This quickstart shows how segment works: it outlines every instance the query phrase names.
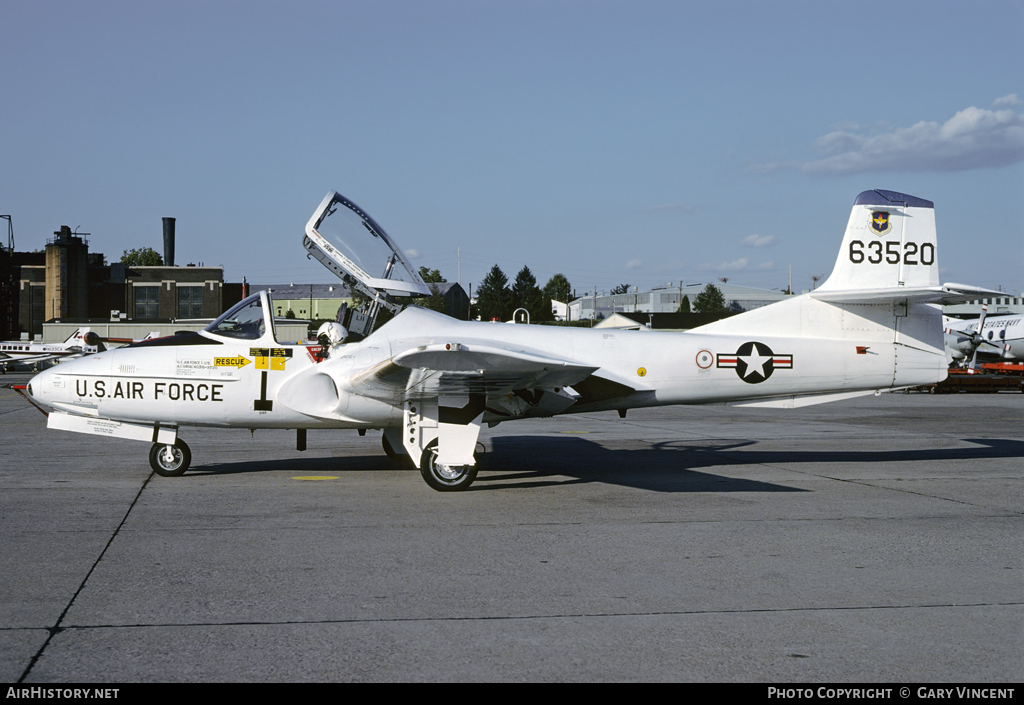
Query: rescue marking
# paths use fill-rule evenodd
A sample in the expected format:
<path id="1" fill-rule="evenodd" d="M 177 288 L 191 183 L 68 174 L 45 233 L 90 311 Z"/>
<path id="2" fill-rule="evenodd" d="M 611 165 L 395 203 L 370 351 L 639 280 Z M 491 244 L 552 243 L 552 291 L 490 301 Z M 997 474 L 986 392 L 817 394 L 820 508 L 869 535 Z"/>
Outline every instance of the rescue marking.
<path id="1" fill-rule="evenodd" d="M 251 363 L 252 361 L 240 355 L 236 357 L 216 357 L 214 360 L 214 367 L 232 367 L 241 368 Z"/>
<path id="2" fill-rule="evenodd" d="M 292 350 L 288 348 L 250 348 L 249 354 L 255 358 L 255 369 L 261 370 L 260 398 L 253 401 L 253 410 L 268 412 L 273 410 L 273 400 L 267 399 L 268 370 L 285 370 L 285 364 L 292 356 Z"/>
<path id="3" fill-rule="evenodd" d="M 289 348 L 250 348 L 250 355 L 255 358 L 255 368 L 264 370 L 268 369 L 273 370 L 284 370 L 286 361 L 292 357 L 292 350 Z"/>

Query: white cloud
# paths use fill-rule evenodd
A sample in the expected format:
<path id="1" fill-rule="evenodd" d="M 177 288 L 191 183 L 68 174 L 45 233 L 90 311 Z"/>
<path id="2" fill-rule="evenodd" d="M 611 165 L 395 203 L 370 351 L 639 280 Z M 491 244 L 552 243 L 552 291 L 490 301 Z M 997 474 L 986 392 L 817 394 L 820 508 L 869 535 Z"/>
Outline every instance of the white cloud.
<path id="1" fill-rule="evenodd" d="M 749 247 L 762 247 L 774 245 L 778 239 L 773 235 L 764 236 L 755 234 L 745 238 L 742 242 L 743 245 Z"/>
<path id="2" fill-rule="evenodd" d="M 876 172 L 942 172 L 1001 167 L 1024 161 L 1024 116 L 1009 109 L 993 111 L 970 106 L 943 123 L 923 121 L 912 126 L 869 135 L 849 130 L 836 130 L 816 140 L 815 146 L 830 157 L 803 164 L 798 167 L 805 173 L 831 175 Z M 995 101 L 1001 105 L 1015 105 L 1020 102 L 1014 94 Z M 761 169 L 779 168 L 767 165 Z"/>
<path id="3" fill-rule="evenodd" d="M 417 249 L 408 249 L 404 250 L 404 254 L 410 259 L 419 259 L 421 252 Z"/>
<path id="4" fill-rule="evenodd" d="M 1021 105 L 1022 102 L 1016 94 L 1010 94 L 997 99 L 993 103 L 993 107 L 1011 107 Z"/>
<path id="5" fill-rule="evenodd" d="M 729 262 L 725 262 L 717 264 L 703 264 L 698 268 L 705 271 L 740 271 L 748 268 L 749 262 L 748 258 L 742 258 Z"/>
<path id="6" fill-rule="evenodd" d="M 625 269 L 630 270 L 640 267 L 644 262 L 640 259 L 634 259 L 625 263 Z"/>
<path id="7" fill-rule="evenodd" d="M 730 262 L 724 262 L 717 264 L 702 264 L 697 268 L 703 271 L 726 272 L 751 271 L 770 271 L 775 269 L 774 262 L 767 262 L 756 264 L 752 264 L 748 258 L 741 258 Z"/>

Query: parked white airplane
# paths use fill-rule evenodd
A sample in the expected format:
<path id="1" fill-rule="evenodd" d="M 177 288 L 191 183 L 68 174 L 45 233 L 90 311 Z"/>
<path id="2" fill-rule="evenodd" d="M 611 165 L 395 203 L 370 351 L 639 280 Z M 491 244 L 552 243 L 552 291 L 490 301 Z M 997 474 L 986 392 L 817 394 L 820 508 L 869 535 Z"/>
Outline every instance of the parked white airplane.
<path id="1" fill-rule="evenodd" d="M 151 341 L 95 355 L 42 372 L 30 381 L 28 397 L 49 409 L 48 427 L 150 442 L 150 465 L 160 475 L 181 475 L 191 463 L 191 450 L 177 433 L 184 426 L 298 429 L 298 448 L 304 448 L 306 428 L 382 429 L 385 453 L 418 466 L 427 484 L 439 491 L 467 489 L 477 475 L 474 453 L 481 424 L 573 413 L 663 405 L 720 403 L 791 408 L 941 381 L 947 374 L 939 303 L 975 299 L 995 292 L 959 285 L 939 285 L 933 203 L 890 191 L 865 191 L 855 201 L 834 270 L 827 282 L 812 292 L 683 333 L 659 333 L 464 322 L 415 306 L 402 309 L 402 298 L 430 293 L 406 258 L 375 221 L 345 197 L 330 192 L 307 224 L 304 247 L 338 276 L 373 300 L 362 319 L 349 322 L 357 342 L 342 343 L 348 333 L 336 322 L 320 329 L 327 355 L 276 341 L 270 295 L 262 291 L 243 300 L 202 332 Z M 398 315 L 367 337 L 380 307 Z M 368 272 L 386 262 L 381 277 Z"/>
<path id="2" fill-rule="evenodd" d="M 979 354 L 1005 360 L 1024 360 L 1024 314 L 998 316 L 989 318 L 987 314 L 987 306 L 983 304 L 981 316 L 976 321 L 963 321 L 948 318 L 944 319 L 945 343 L 948 355 L 955 360 L 970 360 L 968 366 L 970 370 L 976 370 Z"/>
<path id="3" fill-rule="evenodd" d="M 6 373 L 8 366 L 15 365 L 32 364 L 37 370 L 40 363 L 52 361 L 58 363 L 106 350 L 105 343 L 113 343 L 119 345 L 142 342 L 138 339 L 118 338 L 102 338 L 88 328 L 79 328 L 62 343 L 43 343 L 24 341 L 0 341 L 0 373 Z M 152 331 L 142 341 L 161 337 L 159 331 Z"/>
<path id="4" fill-rule="evenodd" d="M 43 362 L 98 352 L 102 346 L 100 337 L 88 328 L 79 328 L 61 343 L 45 343 L 25 341 L 0 341 L 0 371 L 6 374 L 8 366 L 26 364 L 38 365 Z"/>

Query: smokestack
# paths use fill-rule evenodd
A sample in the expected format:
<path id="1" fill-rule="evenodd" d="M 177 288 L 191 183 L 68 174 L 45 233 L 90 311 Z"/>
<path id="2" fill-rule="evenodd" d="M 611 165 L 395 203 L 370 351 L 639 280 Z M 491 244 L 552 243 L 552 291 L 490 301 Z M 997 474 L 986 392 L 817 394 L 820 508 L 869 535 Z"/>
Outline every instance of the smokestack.
<path id="1" fill-rule="evenodd" d="M 163 232 L 164 266 L 174 266 L 175 225 L 175 218 L 171 217 L 163 217 Z"/>

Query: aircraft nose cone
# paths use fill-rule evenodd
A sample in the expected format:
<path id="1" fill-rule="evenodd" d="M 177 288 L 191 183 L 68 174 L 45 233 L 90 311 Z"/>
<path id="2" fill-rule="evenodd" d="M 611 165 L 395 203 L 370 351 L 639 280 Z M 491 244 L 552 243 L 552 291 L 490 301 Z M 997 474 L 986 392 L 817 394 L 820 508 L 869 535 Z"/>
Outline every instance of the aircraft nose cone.
<path id="1" fill-rule="evenodd" d="M 54 372 L 50 369 L 46 369 L 33 376 L 28 383 L 25 391 L 31 398 L 40 403 L 46 404 L 46 392 L 53 384 L 52 379 Z"/>

